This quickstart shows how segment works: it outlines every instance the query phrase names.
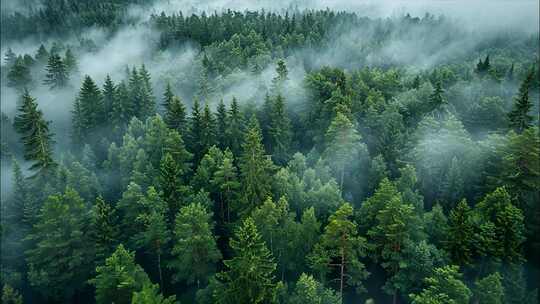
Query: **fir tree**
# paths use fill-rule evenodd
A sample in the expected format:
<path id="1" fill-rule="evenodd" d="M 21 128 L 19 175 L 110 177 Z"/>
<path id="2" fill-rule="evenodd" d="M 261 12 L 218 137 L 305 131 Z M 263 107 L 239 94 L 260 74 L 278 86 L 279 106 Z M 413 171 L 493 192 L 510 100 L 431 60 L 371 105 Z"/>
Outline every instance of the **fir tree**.
<path id="1" fill-rule="evenodd" d="M 216 123 L 213 115 L 207 103 L 204 108 L 203 114 L 201 118 L 201 146 L 202 150 L 201 152 L 203 155 L 206 154 L 209 149 L 216 144 Z"/>
<path id="2" fill-rule="evenodd" d="M 261 237 L 252 218 L 248 217 L 242 223 L 236 232 L 234 238 L 229 242 L 233 252 L 233 258 L 224 261 L 226 269 L 222 272 L 218 274 L 218 278 L 223 285 L 222 289 L 215 293 L 214 297 L 215 303 L 251 303 L 255 304 L 272 302 L 275 296 L 276 289 L 276 285 L 274 281 L 274 274 L 276 267 L 270 252 Z"/>
<path id="3" fill-rule="evenodd" d="M 67 74 L 73 74 L 78 72 L 78 64 L 76 59 L 70 47 L 65 52 L 64 58 L 63 60 Z"/>
<path id="4" fill-rule="evenodd" d="M 51 51 L 46 68 L 46 79 L 44 80 L 44 84 L 49 86 L 52 89 L 60 89 L 66 87 L 69 79 L 67 70 L 64 62 L 58 54 Z"/>
<path id="5" fill-rule="evenodd" d="M 24 61 L 22 57 L 18 56 L 15 61 L 11 66 L 7 75 L 8 82 L 8 86 L 13 87 L 19 90 L 26 88 L 32 83 L 32 78 L 29 69 L 27 65 Z"/>
<path id="6" fill-rule="evenodd" d="M 159 288 L 157 284 L 148 283 L 143 285 L 142 289 L 139 291 L 134 291 L 132 297 L 131 304 L 176 304 L 176 296 L 165 297 L 159 292 Z"/>
<path id="7" fill-rule="evenodd" d="M 269 128 L 268 132 L 271 151 L 274 161 L 278 164 L 283 165 L 288 161 L 291 141 L 291 130 L 290 121 L 286 112 L 284 99 L 280 93 L 274 100 L 270 114 Z"/>
<path id="8" fill-rule="evenodd" d="M 451 210 L 448 220 L 449 228 L 449 232 L 448 239 L 445 243 L 445 247 L 454 262 L 458 265 L 469 265 L 472 261 L 474 234 L 474 229 L 471 217 L 471 210 L 465 199 L 464 199 L 459 202 L 455 208 Z"/>
<path id="9" fill-rule="evenodd" d="M 115 207 L 107 203 L 100 197 L 98 197 L 94 206 L 91 219 L 92 227 L 92 242 L 95 246 L 96 256 L 96 263 L 99 265 L 103 264 L 106 258 L 107 258 L 113 253 L 117 246 L 119 241 L 118 219 Z"/>
<path id="10" fill-rule="evenodd" d="M 103 103 L 104 113 L 107 119 L 113 121 L 115 120 L 114 109 L 115 105 L 118 101 L 117 88 L 109 75 L 107 75 L 102 90 L 103 94 Z"/>
<path id="11" fill-rule="evenodd" d="M 230 222 L 230 213 L 231 205 L 236 197 L 236 194 L 241 185 L 238 180 L 237 169 L 234 164 L 234 156 L 230 150 L 226 150 L 222 161 L 215 172 L 211 183 L 220 190 L 220 218 L 224 221 Z"/>
<path id="12" fill-rule="evenodd" d="M 39 63 L 43 65 L 45 65 L 47 62 L 50 55 L 49 54 L 49 53 L 43 44 L 41 44 L 35 56 L 35 60 Z"/>
<path id="13" fill-rule="evenodd" d="M 123 245 L 119 245 L 113 254 L 107 258 L 104 265 L 96 267 L 96 277 L 89 282 L 96 287 L 95 300 L 97 304 L 113 303 L 122 304 L 130 304 L 134 292 L 142 290 L 143 286 L 147 284 L 151 284 L 150 280 L 142 268 L 135 262 L 134 253 L 126 250 Z"/>
<path id="14" fill-rule="evenodd" d="M 74 121 L 74 126 L 81 126 L 80 135 L 83 137 L 77 140 L 81 142 L 85 141 L 89 141 L 89 137 L 96 136 L 95 132 L 103 126 L 106 121 L 106 117 L 105 106 L 102 93 L 91 77 L 87 75 L 84 80 L 75 105 L 75 112 L 79 106 L 80 116 L 73 116 L 83 121 Z"/>
<path id="15" fill-rule="evenodd" d="M 52 172 L 56 165 L 52 157 L 53 142 L 52 138 L 53 134 L 49 130 L 49 122 L 44 120 L 43 113 L 38 109 L 36 100 L 26 91 L 22 97 L 22 103 L 18 110 L 18 114 L 14 120 L 14 125 L 17 131 L 21 134 L 25 152 L 24 156 L 26 160 L 34 162 L 29 170 L 35 171 L 33 177 L 39 176 L 45 178 L 51 176 Z"/>
<path id="16" fill-rule="evenodd" d="M 196 283 L 197 287 L 206 282 L 208 277 L 216 271 L 216 264 L 221 258 L 221 254 L 216 245 L 216 240 L 213 234 L 213 227 L 212 214 L 207 212 L 204 207 L 199 203 L 193 203 L 182 208 L 177 217 L 175 223 L 172 254 L 175 258 L 170 262 L 170 267 L 175 270 L 174 279 L 178 281 L 185 281 L 189 284 Z"/>
<path id="17" fill-rule="evenodd" d="M 509 120 L 509 126 L 518 133 L 522 133 L 526 129 L 530 127 L 533 121 L 533 117 L 529 113 L 533 106 L 532 102 L 529 99 L 529 88 L 533 79 L 534 72 L 531 70 L 525 79 L 521 84 L 518 95 L 515 99 L 512 111 L 508 114 Z"/>
<path id="18" fill-rule="evenodd" d="M 254 115 L 251 119 L 249 128 L 247 132 L 243 146 L 243 152 L 239 160 L 239 164 L 242 180 L 243 205 L 239 212 L 243 214 L 250 214 L 251 210 L 263 202 L 270 193 L 270 189 L 271 171 L 274 165 L 270 159 L 265 154 L 264 148 L 262 144 L 262 138 L 260 128 Z"/>
<path id="19" fill-rule="evenodd" d="M 219 148 L 223 150 L 228 146 L 227 143 L 228 116 L 226 107 L 224 103 L 222 98 L 219 103 L 217 108 L 216 119 L 216 140 Z"/>
<path id="20" fill-rule="evenodd" d="M 229 123 L 226 131 L 227 137 L 227 145 L 235 157 L 239 157 L 241 152 L 243 139 L 244 135 L 244 121 L 237 102 L 236 98 L 233 98 L 229 111 Z"/>

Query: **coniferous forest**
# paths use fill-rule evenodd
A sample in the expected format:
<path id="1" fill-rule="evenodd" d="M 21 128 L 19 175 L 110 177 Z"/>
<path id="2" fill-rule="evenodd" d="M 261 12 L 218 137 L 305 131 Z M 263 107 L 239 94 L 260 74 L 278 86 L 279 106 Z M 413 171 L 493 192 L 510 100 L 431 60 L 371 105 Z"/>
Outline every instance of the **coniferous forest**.
<path id="1" fill-rule="evenodd" d="M 540 166 L 539 101 L 540 97 L 538 1 L 427 1 L 420 7 L 412 1 L 363 1 L 289 0 L 278 1 L 106 0 L 2 0 L 1 23 L 1 302 L 8 304 L 36 303 L 227 304 L 530 304 L 537 304 L 540 281 Z"/>

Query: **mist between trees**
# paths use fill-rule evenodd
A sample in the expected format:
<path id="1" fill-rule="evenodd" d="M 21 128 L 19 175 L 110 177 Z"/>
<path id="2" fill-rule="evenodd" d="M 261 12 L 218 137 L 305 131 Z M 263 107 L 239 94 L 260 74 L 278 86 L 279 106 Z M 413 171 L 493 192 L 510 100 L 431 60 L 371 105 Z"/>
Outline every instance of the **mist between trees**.
<path id="1" fill-rule="evenodd" d="M 464 1 L 279 1 L 26 0 L 2 5 L 1 125 L 2 229 L 2 301 L 6 303 L 515 303 L 537 303 L 540 210 L 539 68 L 538 2 L 532 1 L 481 1 L 466 5 Z"/>

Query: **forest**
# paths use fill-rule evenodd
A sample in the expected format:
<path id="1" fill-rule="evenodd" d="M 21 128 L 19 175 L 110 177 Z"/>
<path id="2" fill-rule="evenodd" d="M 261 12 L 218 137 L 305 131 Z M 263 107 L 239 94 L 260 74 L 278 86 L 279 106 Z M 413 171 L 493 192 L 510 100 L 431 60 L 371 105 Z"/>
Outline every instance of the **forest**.
<path id="1" fill-rule="evenodd" d="M 1 157 L 0 275 L 1 303 L 232 304 L 537 304 L 540 281 L 540 41 L 538 1 L 479 1 L 469 7 L 466 0 L 426 1 L 426 6 L 416 6 L 405 0 L 397 10 L 392 1 L 302 0 L 266 1 L 118 0 L 23 0 L 2 2 L 0 29 L 1 53 Z"/>

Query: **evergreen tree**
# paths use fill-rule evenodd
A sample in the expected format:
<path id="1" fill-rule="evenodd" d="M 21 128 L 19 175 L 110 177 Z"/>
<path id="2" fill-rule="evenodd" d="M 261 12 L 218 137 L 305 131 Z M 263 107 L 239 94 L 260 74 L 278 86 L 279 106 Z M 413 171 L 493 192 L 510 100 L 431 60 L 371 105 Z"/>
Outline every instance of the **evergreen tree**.
<path id="1" fill-rule="evenodd" d="M 262 144 L 262 138 L 260 128 L 254 115 L 251 119 L 249 128 L 246 134 L 243 146 L 243 152 L 239 160 L 239 164 L 242 180 L 242 186 L 243 206 L 239 209 L 240 213 L 245 215 L 250 214 L 252 210 L 263 202 L 270 193 L 271 179 L 271 171 L 274 165 L 270 159 L 265 154 L 264 148 Z"/>
<path id="2" fill-rule="evenodd" d="M 167 222 L 171 224 L 174 223 L 174 219 L 179 210 L 184 199 L 184 196 L 188 190 L 183 181 L 183 175 L 184 173 L 181 167 L 176 162 L 174 158 L 170 153 L 166 153 L 161 162 L 160 167 L 159 183 L 162 196 L 168 206 Z"/>
<path id="3" fill-rule="evenodd" d="M 295 286 L 294 292 L 287 303 L 294 304 L 316 303 L 325 304 L 340 304 L 342 299 L 331 290 L 326 288 L 320 283 L 315 280 L 311 275 L 306 275 L 304 272 L 299 278 Z"/>
<path id="4" fill-rule="evenodd" d="M 5 304 L 23 304 L 23 299 L 19 292 L 15 290 L 10 286 L 6 284 L 3 285 L 2 293 L 1 302 Z"/>
<path id="5" fill-rule="evenodd" d="M 16 58 L 17 60 L 17 55 L 13 52 L 11 48 L 10 49 L 9 47 L 4 56 L 4 63 L 8 68 L 15 64 Z"/>
<path id="6" fill-rule="evenodd" d="M 102 89 L 103 93 L 103 105 L 105 117 L 109 120 L 113 121 L 113 123 L 115 119 L 114 110 L 115 105 L 118 101 L 117 88 L 109 75 L 107 75 Z"/>
<path id="7" fill-rule="evenodd" d="M 67 188 L 64 194 L 52 195 L 46 200 L 41 210 L 38 221 L 34 227 L 28 239 L 37 245 L 26 252 L 29 270 L 28 277 L 31 285 L 35 287 L 46 297 L 55 300 L 69 301 L 74 294 L 82 290 L 92 271 L 93 247 L 89 240 L 86 228 L 89 224 L 89 215 L 86 211 L 84 202 L 75 190 Z"/>
<path id="8" fill-rule="evenodd" d="M 456 266 L 447 266 L 435 269 L 434 275 L 425 279 L 427 286 L 419 295 L 411 295 L 412 303 L 417 304 L 440 304 L 468 304 L 472 293 L 468 287 L 461 281 L 461 274 L 457 271 L 460 269 Z"/>
<path id="9" fill-rule="evenodd" d="M 102 264 L 114 251 L 118 244 L 119 240 L 118 219 L 115 208 L 106 202 L 100 197 L 98 197 L 94 206 L 91 219 L 92 227 L 92 244 L 94 244 L 96 253 L 96 261 L 98 265 Z"/>
<path id="10" fill-rule="evenodd" d="M 469 265 L 472 261 L 474 234 L 474 228 L 471 216 L 471 210 L 465 199 L 462 199 L 455 208 L 451 210 L 448 220 L 449 230 L 448 238 L 445 243 L 445 247 L 454 262 L 458 265 Z"/>
<path id="11" fill-rule="evenodd" d="M 230 246 L 234 254 L 232 258 L 224 261 L 226 269 L 222 272 L 218 274 L 218 278 L 223 285 L 222 289 L 217 291 L 214 295 L 214 301 L 217 303 L 251 303 L 255 304 L 272 302 L 275 296 L 276 290 L 276 284 L 274 281 L 274 274 L 276 267 L 270 252 L 261 237 L 252 218 L 248 217 L 243 222 L 236 232 L 234 237 L 230 242 Z"/>
<path id="12" fill-rule="evenodd" d="M 31 176 L 35 177 L 38 176 L 47 181 L 47 176 L 51 176 L 56 165 L 52 157 L 53 142 L 52 138 L 53 134 L 49 130 L 49 122 L 44 120 L 43 113 L 38 109 L 36 100 L 26 90 L 22 98 L 22 103 L 18 110 L 18 114 L 14 120 L 14 125 L 17 131 L 21 134 L 25 152 L 24 156 L 26 160 L 34 162 L 29 169 L 36 172 Z"/>
<path id="13" fill-rule="evenodd" d="M 216 144 L 216 123 L 208 104 L 205 104 L 204 110 L 201 119 L 201 128 L 200 132 L 201 136 L 200 140 L 202 150 L 201 152 L 203 155 L 207 153 L 210 148 Z"/>
<path id="14" fill-rule="evenodd" d="M 276 163 L 282 165 L 288 161 L 291 141 L 291 130 L 290 121 L 286 112 L 284 99 L 282 95 L 279 93 L 273 101 L 270 117 L 268 135 L 269 135 L 270 151 Z"/>
<path id="15" fill-rule="evenodd" d="M 19 90 L 26 88 L 32 83 L 32 78 L 28 67 L 21 56 L 20 56 L 15 59 L 15 62 L 11 66 L 7 75 L 8 86 L 13 87 Z"/>
<path id="16" fill-rule="evenodd" d="M 44 84 L 47 85 L 52 89 L 59 89 L 63 88 L 68 85 L 68 79 L 69 81 L 68 72 L 65 64 L 62 59 L 58 54 L 51 51 L 46 68 L 46 79 L 44 80 Z"/>
<path id="17" fill-rule="evenodd" d="M 324 153 L 328 163 L 330 163 L 334 170 L 340 185 L 340 189 L 343 190 L 343 185 L 345 177 L 346 168 L 358 154 L 360 150 L 360 144 L 361 137 L 356 130 L 355 126 L 345 114 L 338 112 L 330 125 L 326 134 L 327 144 Z"/>
<path id="18" fill-rule="evenodd" d="M 226 131 L 227 139 L 227 145 L 235 157 L 239 157 L 241 153 L 242 148 L 242 144 L 244 136 L 244 121 L 237 102 L 236 98 L 233 98 L 229 111 L 229 123 Z"/>
<path id="19" fill-rule="evenodd" d="M 515 99 L 512 111 L 508 115 L 510 128 L 514 130 L 518 133 L 522 133 L 526 129 L 530 127 L 533 121 L 533 117 L 529 113 L 533 107 L 533 103 L 529 99 L 529 89 L 533 80 L 534 75 L 534 71 L 531 70 L 521 84 L 518 95 Z"/>
<path id="20" fill-rule="evenodd" d="M 186 109 L 179 97 L 173 96 L 170 103 L 169 103 L 165 113 L 164 120 L 168 127 L 174 130 L 179 131 L 177 132 L 183 136 L 188 135 L 187 132 Z"/>
<path id="21" fill-rule="evenodd" d="M 132 297 L 131 304 L 173 304 L 177 303 L 174 295 L 166 298 L 159 292 L 159 288 L 157 284 L 148 283 L 144 285 L 140 291 L 134 291 Z"/>
<path id="22" fill-rule="evenodd" d="M 71 74 L 79 72 L 78 71 L 78 64 L 76 59 L 70 47 L 65 52 L 64 58 L 63 60 L 67 74 Z"/>
<path id="23" fill-rule="evenodd" d="M 162 105 L 167 112 L 170 108 L 172 101 L 175 95 L 174 94 L 172 91 L 172 86 L 171 88 L 170 82 L 167 82 L 166 88 L 163 97 L 163 101 Z"/>
<path id="24" fill-rule="evenodd" d="M 353 213 L 353 209 L 351 205 L 347 203 L 342 206 L 333 214 L 329 218 L 328 223 L 321 238 L 319 249 L 312 252 L 309 258 L 312 262 L 312 268 L 324 268 L 331 269 L 335 268 L 338 275 L 339 290 L 342 301 L 344 288 L 348 285 L 356 287 L 357 291 L 363 291 L 364 289 L 362 281 L 369 275 L 360 259 L 365 256 L 366 244 L 366 240 L 358 234 L 357 224 L 352 219 Z M 326 270 L 329 274 L 333 271 Z"/>
<path id="25" fill-rule="evenodd" d="M 35 56 L 35 60 L 39 63 L 43 65 L 45 65 L 47 62 L 50 55 L 49 54 L 49 53 L 43 44 L 41 44 Z"/>
<path id="26" fill-rule="evenodd" d="M 230 213 L 231 205 L 235 199 L 237 192 L 241 185 L 238 180 L 237 168 L 235 167 L 233 154 L 230 150 L 226 150 L 222 161 L 215 172 L 211 183 L 220 190 L 220 216 L 223 221 L 230 222 Z"/>
<path id="27" fill-rule="evenodd" d="M 217 108 L 216 119 L 216 139 L 218 147 L 223 150 L 228 146 L 227 144 L 228 140 L 227 138 L 228 120 L 228 116 L 226 107 L 224 103 L 222 98 L 219 103 Z"/>
<path id="28" fill-rule="evenodd" d="M 286 80 L 288 80 L 288 70 L 286 64 L 286 63 L 283 59 L 279 59 L 277 62 L 276 69 L 276 73 L 277 73 L 276 77 L 272 80 L 272 85 L 274 90 L 277 94 L 281 94 L 281 91 Z"/>
<path id="29" fill-rule="evenodd" d="M 134 253 L 126 250 L 121 243 L 112 255 L 105 260 L 105 265 L 96 267 L 96 277 L 89 282 L 96 287 L 95 300 L 97 304 L 113 303 L 122 304 L 130 304 L 134 292 L 142 290 L 144 286 L 151 283 L 147 275 L 142 268 L 135 262 Z"/>
<path id="30" fill-rule="evenodd" d="M 504 299 L 504 290 L 502 284 L 502 278 L 500 274 L 496 272 L 481 279 L 475 282 L 474 298 L 476 299 L 476 303 L 481 304 L 502 304 Z"/>
<path id="31" fill-rule="evenodd" d="M 81 142 L 89 141 L 95 144 L 95 140 L 88 139 L 96 136 L 95 132 L 105 125 L 106 117 L 105 106 L 102 93 L 91 77 L 87 75 L 84 80 L 76 102 L 75 113 L 80 112 L 80 116 L 73 116 L 77 119 L 81 119 L 83 121 L 74 121 L 74 130 L 78 125 L 82 128 L 78 133 L 83 137 L 76 141 Z"/>
<path id="32" fill-rule="evenodd" d="M 193 105 L 190 119 L 189 130 L 189 138 L 188 145 L 189 149 L 194 155 L 194 163 L 198 164 L 202 157 L 204 156 L 202 142 L 203 142 L 202 135 L 202 125 L 203 127 L 202 116 L 200 110 L 200 104 L 198 100 L 199 99 L 195 99 Z"/>
<path id="33" fill-rule="evenodd" d="M 205 283 L 208 277 L 216 271 L 216 264 L 221 258 L 221 254 L 216 245 L 216 240 L 213 234 L 213 227 L 212 214 L 207 212 L 204 207 L 199 203 L 193 203 L 182 208 L 176 218 L 174 233 L 172 254 L 175 258 L 170 262 L 170 267 L 175 270 L 174 279 L 178 281 L 185 281 L 189 284 L 196 283 L 199 289 L 201 283 Z"/>

